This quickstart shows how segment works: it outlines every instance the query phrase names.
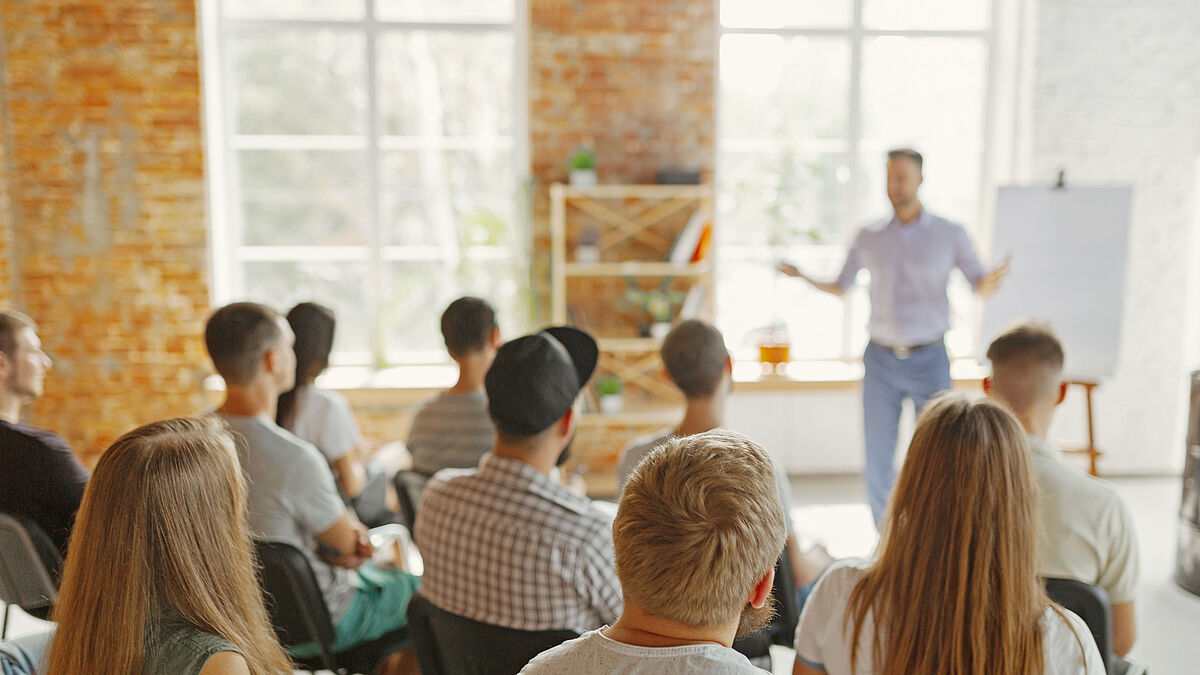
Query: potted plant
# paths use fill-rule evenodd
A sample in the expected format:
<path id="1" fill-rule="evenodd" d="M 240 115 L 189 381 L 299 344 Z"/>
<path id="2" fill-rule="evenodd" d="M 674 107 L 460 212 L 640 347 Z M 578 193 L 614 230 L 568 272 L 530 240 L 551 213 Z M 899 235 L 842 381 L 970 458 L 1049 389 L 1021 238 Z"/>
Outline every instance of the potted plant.
<path id="1" fill-rule="evenodd" d="M 568 176 L 570 185 L 578 187 L 591 187 L 597 185 L 596 158 L 591 151 L 581 145 L 568 159 Z"/>
<path id="2" fill-rule="evenodd" d="M 576 262 L 590 264 L 598 263 L 600 259 L 600 248 L 599 250 L 600 236 L 598 230 L 592 226 L 588 226 L 581 233 L 576 242 L 575 255 Z"/>
<path id="3" fill-rule="evenodd" d="M 623 408 L 623 384 L 621 378 L 613 373 L 598 378 L 594 384 L 598 395 L 599 405 L 601 412 L 607 414 L 613 414 L 620 413 Z"/>
<path id="4" fill-rule="evenodd" d="M 675 313 L 686 297 L 685 293 L 670 288 L 673 279 L 666 276 L 658 288 L 643 290 L 634 280 L 626 278 L 630 288 L 625 292 L 625 300 L 629 303 L 641 308 L 648 314 L 650 321 L 648 331 L 648 336 L 659 340 L 664 339 L 671 329 L 671 322 Z"/>

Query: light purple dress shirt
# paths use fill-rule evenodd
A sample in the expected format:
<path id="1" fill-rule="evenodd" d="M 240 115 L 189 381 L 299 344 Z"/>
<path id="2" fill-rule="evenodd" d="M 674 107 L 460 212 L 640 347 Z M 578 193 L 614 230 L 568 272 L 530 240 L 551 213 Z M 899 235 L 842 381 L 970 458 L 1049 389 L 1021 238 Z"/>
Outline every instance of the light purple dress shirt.
<path id="1" fill-rule="evenodd" d="M 922 210 L 919 217 L 905 225 L 894 217 L 861 229 L 857 234 L 836 283 L 844 291 L 852 285 L 859 270 L 865 267 L 871 275 L 870 290 L 871 312 L 868 328 L 872 341 L 891 347 L 922 345 L 939 340 L 949 328 L 950 309 L 947 288 L 950 272 L 957 266 L 974 288 L 986 274 L 964 229 L 958 225 Z"/>

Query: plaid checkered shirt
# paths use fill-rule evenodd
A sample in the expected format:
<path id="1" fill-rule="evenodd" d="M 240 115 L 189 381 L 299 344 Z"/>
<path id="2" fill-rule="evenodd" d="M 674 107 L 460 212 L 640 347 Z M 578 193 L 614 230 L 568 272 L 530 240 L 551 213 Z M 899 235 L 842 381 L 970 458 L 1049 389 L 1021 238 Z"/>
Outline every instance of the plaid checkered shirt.
<path id="1" fill-rule="evenodd" d="M 623 608 L 623 595 L 615 571 L 610 519 L 591 505 L 589 499 L 576 495 L 523 462 L 485 453 L 477 469 L 445 469 L 429 480 L 421 499 L 415 531 L 425 564 L 421 593 L 440 609 L 484 623 L 528 631 L 569 629 L 582 633 L 616 621 Z"/>

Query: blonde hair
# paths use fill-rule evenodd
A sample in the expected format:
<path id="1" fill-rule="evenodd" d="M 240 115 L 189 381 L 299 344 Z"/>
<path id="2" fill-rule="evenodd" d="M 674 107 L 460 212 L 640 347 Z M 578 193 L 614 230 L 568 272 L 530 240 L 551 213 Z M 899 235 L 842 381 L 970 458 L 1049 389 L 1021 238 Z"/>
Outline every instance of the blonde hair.
<path id="1" fill-rule="evenodd" d="M 877 559 L 863 574 L 850 594 L 845 622 L 852 623 L 851 658 L 853 667 L 866 614 L 873 610 L 875 627 L 872 672 L 888 675 L 935 672 L 956 675 L 992 673 L 1041 673 L 1044 665 L 1040 616 L 1051 604 L 1041 587 L 1035 561 L 1035 486 L 1024 434 L 1017 420 L 1001 406 L 988 400 L 973 401 L 950 393 L 931 402 L 919 418 L 910 448 L 889 505 Z"/>
<path id="2" fill-rule="evenodd" d="M 227 639 L 242 651 L 252 674 L 291 672 L 291 667 L 270 626 L 257 580 L 251 543 L 246 524 L 246 487 L 229 430 L 212 416 L 166 420 L 141 427 L 118 439 L 100 460 L 86 488 L 70 543 L 58 602 L 51 618 L 59 624 L 47 658 L 47 673 L 141 673 L 146 639 L 159 621 L 175 620 Z"/>
<path id="3" fill-rule="evenodd" d="M 787 536 L 772 461 L 761 447 L 743 435 L 720 429 L 696 435 L 668 440 L 646 456 L 625 484 L 613 528 L 616 568 L 626 599 L 653 615 L 691 626 L 717 626 L 736 620 L 746 604 L 748 591 L 774 567 Z"/>

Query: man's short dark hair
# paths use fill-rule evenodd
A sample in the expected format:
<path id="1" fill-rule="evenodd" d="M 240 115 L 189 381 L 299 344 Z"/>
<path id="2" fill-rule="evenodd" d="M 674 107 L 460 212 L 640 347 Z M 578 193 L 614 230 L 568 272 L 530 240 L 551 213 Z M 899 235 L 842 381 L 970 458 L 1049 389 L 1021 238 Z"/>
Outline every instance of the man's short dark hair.
<path id="1" fill-rule="evenodd" d="M 0 352 L 12 359 L 16 348 L 16 334 L 26 328 L 37 330 L 34 322 L 26 315 L 18 311 L 7 309 L 0 309 Z"/>
<path id="2" fill-rule="evenodd" d="M 452 357 L 459 358 L 486 347 L 496 325 L 494 308 L 486 301 L 477 297 L 465 296 L 457 299 L 448 306 L 441 316 L 440 325 L 446 348 Z"/>
<path id="3" fill-rule="evenodd" d="M 1065 357 L 1061 343 L 1048 324 L 1037 321 L 1023 321 L 1012 326 L 995 338 L 989 346 L 986 355 L 993 367 L 1009 365 L 1040 365 L 1058 371 L 1063 367 Z"/>
<path id="4" fill-rule="evenodd" d="M 923 171 L 923 156 L 917 150 L 910 148 L 896 148 L 888 151 L 887 155 L 888 161 L 904 158 L 913 161 L 916 165 L 919 171 Z"/>
<path id="5" fill-rule="evenodd" d="M 721 333 L 713 326 L 701 320 L 691 319 L 679 324 L 666 336 L 660 351 L 660 356 L 670 378 L 688 399 L 710 396 L 715 393 L 722 380 L 729 355 Z"/>
<path id="6" fill-rule="evenodd" d="M 280 340 L 282 334 L 279 324 L 283 317 L 278 312 L 262 304 L 250 302 L 236 302 L 218 309 L 207 321 L 205 331 L 205 343 L 210 356 L 218 373 L 231 385 L 244 385 L 252 381 L 258 372 L 263 355 Z"/>

